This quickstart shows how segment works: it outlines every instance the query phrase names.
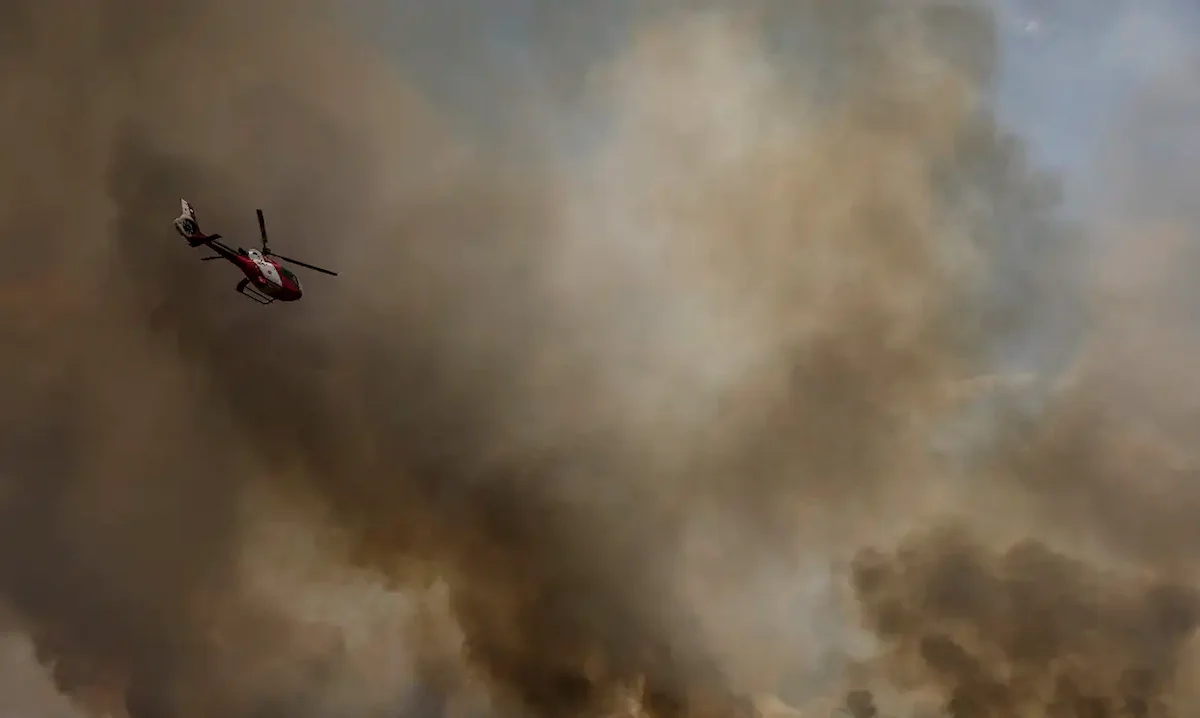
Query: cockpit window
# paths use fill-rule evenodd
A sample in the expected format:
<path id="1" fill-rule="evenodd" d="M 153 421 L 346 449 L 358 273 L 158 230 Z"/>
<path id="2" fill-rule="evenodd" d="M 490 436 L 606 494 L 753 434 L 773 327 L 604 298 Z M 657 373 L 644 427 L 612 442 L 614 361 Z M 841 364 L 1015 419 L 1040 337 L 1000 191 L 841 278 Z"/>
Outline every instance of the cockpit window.
<path id="1" fill-rule="evenodd" d="M 291 281 L 297 288 L 301 287 L 300 281 L 296 275 L 285 268 L 281 267 L 279 269 L 280 274 L 285 278 Z"/>

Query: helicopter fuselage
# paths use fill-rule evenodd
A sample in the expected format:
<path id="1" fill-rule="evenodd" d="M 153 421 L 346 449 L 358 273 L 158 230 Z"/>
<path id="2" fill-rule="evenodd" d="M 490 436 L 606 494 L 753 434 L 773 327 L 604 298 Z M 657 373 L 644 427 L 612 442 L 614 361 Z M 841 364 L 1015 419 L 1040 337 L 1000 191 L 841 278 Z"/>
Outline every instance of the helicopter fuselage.
<path id="1" fill-rule="evenodd" d="M 273 261 L 256 250 L 239 249 L 235 262 L 257 290 L 279 301 L 297 301 L 303 296 L 303 289 L 299 280 L 295 275 L 280 264 Z"/>
<path id="2" fill-rule="evenodd" d="M 245 283 L 239 286 L 239 292 L 247 284 L 257 291 L 274 300 L 283 301 L 297 301 L 303 296 L 303 288 L 298 278 L 289 270 L 271 259 L 258 250 L 241 248 L 234 249 L 218 241 L 210 240 L 205 242 L 216 253 L 239 268 L 246 277 Z"/>

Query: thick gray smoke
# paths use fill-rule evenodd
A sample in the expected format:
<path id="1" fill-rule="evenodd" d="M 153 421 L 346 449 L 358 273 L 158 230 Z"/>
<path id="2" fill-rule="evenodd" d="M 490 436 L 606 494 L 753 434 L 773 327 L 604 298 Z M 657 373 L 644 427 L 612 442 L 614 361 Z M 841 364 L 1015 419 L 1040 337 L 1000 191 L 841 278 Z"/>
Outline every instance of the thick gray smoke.
<path id="1" fill-rule="evenodd" d="M 997 68 L 996 26 L 984 6 L 850 2 L 663 3 L 611 18 L 572 2 L 539 9 L 523 56 L 528 84 L 454 85 L 486 62 L 488 53 L 421 54 L 438 44 L 478 51 L 470 33 L 418 3 L 400 4 L 413 46 L 390 58 L 365 39 L 346 10 L 319 2 L 90 2 L 11 3 L 0 13 L 5 168 L 0 172 L 3 433 L 0 445 L 0 593 L 62 690 L 96 712 L 123 702 L 133 718 L 211 714 L 443 713 L 465 695 L 471 709 L 565 717 L 613 710 L 629 693 L 659 716 L 748 713 L 745 695 L 809 677 L 843 639 L 814 633 L 803 646 L 791 625 L 806 611 L 765 610 L 801 580 L 777 567 L 821 564 L 950 508 L 972 515 L 982 505 L 928 449 L 970 378 L 1028 335 L 1041 302 L 1071 294 L 1073 237 L 1054 216 L 1054 182 L 1037 174 L 983 103 Z M 1029 507 L 1055 509 L 1061 470 L 1085 493 L 1118 486 L 1061 463 L 1063 434 L 1003 415 L 1003 440 L 968 473 L 994 502 L 981 531 L 1041 532 L 1047 521 L 1008 522 Z M 246 245 L 254 240 L 253 208 L 263 207 L 278 250 L 341 271 L 338 280 L 312 276 L 301 304 L 260 309 L 234 295 L 231 268 L 200 264 L 169 228 L 182 196 L 196 205 L 202 226 Z M 902 572 L 905 597 L 922 595 L 926 574 Z M 470 11 L 505 20 L 505 2 Z M 924 673 L 929 690 L 947 690 L 945 676 Z M 1078 406 L 1064 393 L 1054 412 Z"/>

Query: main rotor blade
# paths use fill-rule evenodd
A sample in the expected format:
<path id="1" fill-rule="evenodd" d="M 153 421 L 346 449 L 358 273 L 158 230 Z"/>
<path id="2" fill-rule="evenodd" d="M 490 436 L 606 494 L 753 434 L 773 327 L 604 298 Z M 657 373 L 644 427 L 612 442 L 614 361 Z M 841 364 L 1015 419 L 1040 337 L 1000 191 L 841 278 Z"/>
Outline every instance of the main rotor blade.
<path id="1" fill-rule="evenodd" d="M 264 212 L 260 209 L 256 209 L 257 220 L 259 226 L 261 239 L 263 248 L 266 248 L 268 242 L 267 229 L 266 231 Z"/>
<path id="2" fill-rule="evenodd" d="M 270 255 L 288 262 L 294 264 L 332 276 L 338 276 L 339 273 L 313 265 L 271 252 Z"/>
<path id="3" fill-rule="evenodd" d="M 199 258 L 203 261 L 209 261 L 214 260 L 225 259 L 225 257 L 218 255 L 214 255 L 206 257 Z"/>

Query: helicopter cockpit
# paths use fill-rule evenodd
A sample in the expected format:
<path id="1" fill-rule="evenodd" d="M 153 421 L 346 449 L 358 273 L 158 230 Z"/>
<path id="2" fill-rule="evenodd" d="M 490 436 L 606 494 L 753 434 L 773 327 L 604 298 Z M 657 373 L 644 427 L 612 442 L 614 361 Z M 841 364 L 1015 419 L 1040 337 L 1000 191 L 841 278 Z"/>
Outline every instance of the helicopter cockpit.
<path id="1" fill-rule="evenodd" d="M 302 291 L 302 285 L 298 277 L 291 271 L 284 267 L 280 266 L 278 269 L 279 274 L 293 283 L 297 289 Z"/>

